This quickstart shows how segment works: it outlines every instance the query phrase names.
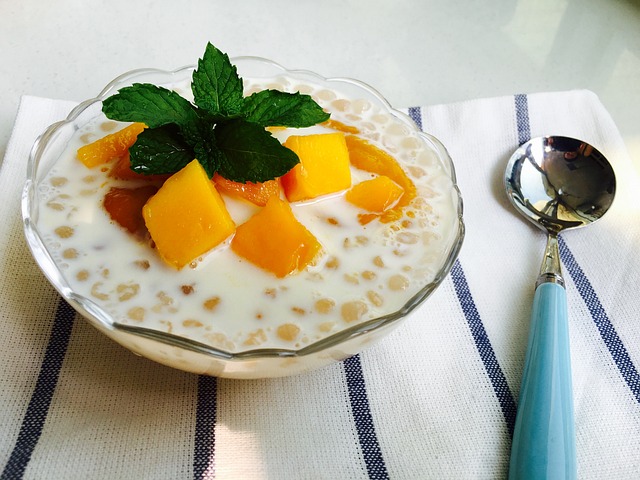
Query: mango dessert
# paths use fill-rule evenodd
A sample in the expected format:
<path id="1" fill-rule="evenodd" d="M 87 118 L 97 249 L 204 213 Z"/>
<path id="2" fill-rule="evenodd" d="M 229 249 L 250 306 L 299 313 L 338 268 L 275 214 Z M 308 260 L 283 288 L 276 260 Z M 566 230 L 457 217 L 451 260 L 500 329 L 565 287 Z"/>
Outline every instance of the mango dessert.
<path id="1" fill-rule="evenodd" d="M 229 353 L 266 349 L 298 350 L 366 321 L 397 312 L 441 274 L 460 229 L 457 195 L 451 196 L 452 173 L 442 169 L 429 145 L 415 132 L 370 100 L 350 97 L 323 84 L 281 76 L 270 78 L 240 78 L 226 56 L 209 44 L 190 82 L 162 85 L 134 84 L 103 100 L 102 113 L 77 131 L 44 179 L 38 225 L 50 253 L 73 290 L 108 312 L 119 324 L 170 334 Z M 208 61 L 224 62 L 231 73 L 223 96 L 218 95 L 199 72 Z M 152 107 L 141 108 L 141 99 L 153 97 Z"/>

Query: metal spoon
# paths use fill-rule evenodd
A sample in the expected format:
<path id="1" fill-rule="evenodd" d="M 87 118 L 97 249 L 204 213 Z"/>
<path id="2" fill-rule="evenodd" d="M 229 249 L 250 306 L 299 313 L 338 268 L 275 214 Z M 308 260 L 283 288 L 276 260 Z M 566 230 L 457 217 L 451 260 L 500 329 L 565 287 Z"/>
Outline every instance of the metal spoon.
<path id="1" fill-rule="evenodd" d="M 563 230 L 585 226 L 602 217 L 612 204 L 616 187 L 614 171 L 604 156 L 593 147 L 579 140 L 558 136 L 534 138 L 516 150 L 508 162 L 504 178 L 507 195 L 513 205 L 532 222 L 547 232 L 547 242 L 535 292 L 528 343 L 510 459 L 509 479 L 548 478 L 576 479 L 575 431 L 574 426 L 566 295 L 561 269 L 558 245 L 558 234 Z"/>

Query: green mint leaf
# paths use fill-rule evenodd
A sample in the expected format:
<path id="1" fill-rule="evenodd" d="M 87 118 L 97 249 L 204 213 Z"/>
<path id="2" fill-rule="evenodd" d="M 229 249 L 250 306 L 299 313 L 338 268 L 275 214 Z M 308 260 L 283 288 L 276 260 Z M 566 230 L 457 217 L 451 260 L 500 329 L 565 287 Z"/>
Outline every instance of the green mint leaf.
<path id="1" fill-rule="evenodd" d="M 203 133 L 199 142 L 194 147 L 195 155 L 199 162 L 203 167 L 209 178 L 212 178 L 213 176 L 219 169 L 224 160 L 224 153 L 218 148 L 215 133 L 212 128 L 202 132 Z"/>
<path id="2" fill-rule="evenodd" d="M 169 125 L 161 127 L 145 129 L 138 137 L 133 146 L 129 148 L 131 169 L 138 173 L 147 175 L 156 174 L 171 174 L 177 172 L 195 158 L 194 151 L 184 140 L 177 127 L 173 125 Z"/>
<path id="3" fill-rule="evenodd" d="M 265 90 L 253 94 L 245 99 L 242 112 L 246 120 L 256 123 L 264 127 L 271 126 L 278 126 L 298 128 L 308 127 L 329 119 L 330 115 L 323 110 L 310 96 L 298 93 L 288 93 L 275 90 Z"/>
<path id="4" fill-rule="evenodd" d="M 219 124 L 216 128 L 217 146 L 224 154 L 219 172 L 222 176 L 230 180 L 243 183 L 250 182 L 263 182 L 284 175 L 299 162 L 297 155 L 292 151 L 284 146 L 268 132 L 258 125 L 244 120 L 235 120 L 227 123 Z"/>
<path id="5" fill-rule="evenodd" d="M 145 123 L 150 129 L 170 124 L 175 124 L 186 130 L 192 129 L 199 120 L 195 109 L 191 103 L 175 92 L 155 85 L 138 83 L 121 89 L 115 94 L 103 100 L 102 112 L 110 119 L 121 121 Z"/>
<path id="6" fill-rule="evenodd" d="M 237 114 L 241 109 L 243 102 L 243 86 L 242 79 L 238 76 L 236 67 L 232 65 L 228 56 L 208 42 L 203 58 L 198 61 L 197 69 L 193 72 L 192 83 L 192 89 L 194 96 L 194 101 L 197 106 L 214 114 L 221 114 L 227 116 Z"/>

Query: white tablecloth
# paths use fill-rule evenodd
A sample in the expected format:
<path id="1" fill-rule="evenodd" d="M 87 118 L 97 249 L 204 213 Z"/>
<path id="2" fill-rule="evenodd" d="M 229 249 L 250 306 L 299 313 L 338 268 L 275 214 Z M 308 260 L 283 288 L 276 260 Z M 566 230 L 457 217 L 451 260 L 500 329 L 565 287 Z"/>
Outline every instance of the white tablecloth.
<path id="1" fill-rule="evenodd" d="M 24 242 L 20 213 L 20 197 L 30 146 L 47 125 L 66 116 L 73 103 L 24 96 L 0 173 L 0 260 L 2 271 L 0 285 L 0 479 L 184 479 L 427 479 L 502 478 L 506 475 L 528 329 L 533 290 L 544 246 L 544 234 L 515 213 L 503 193 L 502 176 L 509 155 L 526 138 L 546 134 L 573 136 L 591 143 L 611 160 L 618 178 L 618 193 L 611 212 L 591 227 L 562 234 L 561 251 L 568 292 L 579 478 L 592 479 L 640 479 L 640 201 L 637 195 L 640 186 L 615 125 L 595 95 L 586 90 L 501 97 L 407 110 L 415 121 L 446 144 L 453 158 L 465 204 L 466 238 L 459 260 L 443 284 L 419 310 L 385 340 L 349 360 L 302 376 L 269 380 L 239 381 L 194 376 L 137 357 L 97 332 L 63 302 L 38 269 Z"/>

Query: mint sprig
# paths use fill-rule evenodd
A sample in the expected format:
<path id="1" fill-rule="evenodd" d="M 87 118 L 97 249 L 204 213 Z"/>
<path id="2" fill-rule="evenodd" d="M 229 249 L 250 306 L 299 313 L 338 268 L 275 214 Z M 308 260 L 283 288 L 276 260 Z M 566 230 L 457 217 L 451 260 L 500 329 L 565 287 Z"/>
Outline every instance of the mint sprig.
<path id="1" fill-rule="evenodd" d="M 268 90 L 255 93 L 248 97 L 243 97 L 243 82 L 227 55 L 208 43 L 203 57 L 199 60 L 192 78 L 193 104 L 175 92 L 155 85 L 138 83 L 123 88 L 103 101 L 102 112 L 112 120 L 144 123 L 148 126 L 130 149 L 131 168 L 138 173 L 149 174 L 175 173 L 196 157 L 210 177 L 217 173 L 230 180 L 241 182 L 263 182 L 283 175 L 299 162 L 297 155 L 285 147 L 264 128 L 271 126 L 298 128 L 308 127 L 327 120 L 330 116 L 308 95 Z"/>

